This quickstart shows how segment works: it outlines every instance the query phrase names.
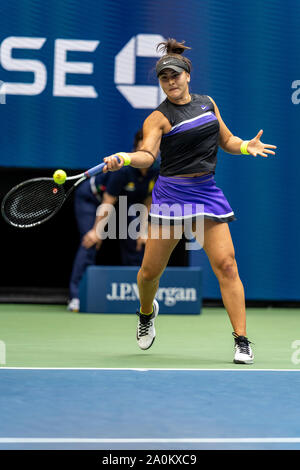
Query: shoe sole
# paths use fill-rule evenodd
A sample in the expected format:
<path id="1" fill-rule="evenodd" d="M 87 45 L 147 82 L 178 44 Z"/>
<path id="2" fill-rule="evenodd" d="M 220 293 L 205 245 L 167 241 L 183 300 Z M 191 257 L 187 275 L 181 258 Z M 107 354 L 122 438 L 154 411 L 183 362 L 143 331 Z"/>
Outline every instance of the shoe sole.
<path id="1" fill-rule="evenodd" d="M 151 343 L 147 348 L 143 348 L 138 345 L 141 350 L 147 350 L 153 345 L 155 338 L 156 337 L 154 337 Z"/>
<path id="2" fill-rule="evenodd" d="M 234 360 L 233 362 L 236 364 L 253 364 L 254 362 L 253 360 L 245 361 Z"/>

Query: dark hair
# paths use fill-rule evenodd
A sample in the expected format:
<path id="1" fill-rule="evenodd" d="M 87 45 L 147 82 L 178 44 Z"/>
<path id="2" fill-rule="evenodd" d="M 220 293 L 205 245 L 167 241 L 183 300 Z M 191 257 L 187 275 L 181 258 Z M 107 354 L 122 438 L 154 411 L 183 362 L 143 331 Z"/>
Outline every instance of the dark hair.
<path id="1" fill-rule="evenodd" d="M 139 129 L 136 133 L 134 137 L 134 142 L 133 147 L 135 151 L 136 149 L 138 144 L 143 138 L 143 130 L 141 129 Z"/>
<path id="2" fill-rule="evenodd" d="M 184 62 L 187 66 L 189 71 L 191 70 L 192 66 L 192 64 L 190 60 L 182 55 L 187 49 L 191 49 L 191 48 L 184 45 L 186 41 L 178 42 L 176 39 L 172 38 L 168 38 L 167 41 L 162 42 L 157 45 L 156 50 L 159 52 L 163 52 L 164 54 L 159 60 L 156 65 L 168 58 L 174 57 Z"/>

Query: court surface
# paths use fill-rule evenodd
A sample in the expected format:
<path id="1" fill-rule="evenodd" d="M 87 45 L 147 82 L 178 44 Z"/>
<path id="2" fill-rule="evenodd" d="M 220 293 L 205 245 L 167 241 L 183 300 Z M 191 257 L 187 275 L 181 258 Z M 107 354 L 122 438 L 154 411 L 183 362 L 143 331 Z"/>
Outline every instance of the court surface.
<path id="1" fill-rule="evenodd" d="M 78 314 L 67 312 L 64 306 L 24 305 L 1 304 L 0 309 L 0 340 L 6 349 L 5 362 L 0 368 L 0 449 L 255 449 L 300 449 L 300 311 L 295 309 L 248 309 L 248 337 L 254 343 L 255 365 L 233 365 L 233 341 L 229 322 L 225 309 L 206 308 L 200 316 L 160 315 L 157 320 L 157 337 L 150 351 L 140 351 L 135 340 L 136 315 L 108 315 Z"/>

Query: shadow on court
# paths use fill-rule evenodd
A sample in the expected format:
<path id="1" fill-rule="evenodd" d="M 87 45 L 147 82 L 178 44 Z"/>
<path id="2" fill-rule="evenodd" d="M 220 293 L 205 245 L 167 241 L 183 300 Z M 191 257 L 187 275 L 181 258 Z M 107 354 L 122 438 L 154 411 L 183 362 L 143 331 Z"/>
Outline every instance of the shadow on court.
<path id="1" fill-rule="evenodd" d="M 201 359 L 199 354 L 199 358 L 192 356 L 186 356 L 182 357 L 179 355 L 168 355 L 156 353 L 152 353 L 145 351 L 144 353 L 138 354 L 132 354 L 112 355 L 111 358 L 113 358 L 117 361 L 124 362 L 128 361 L 128 363 L 132 364 L 132 360 L 136 360 L 137 368 L 146 366 L 147 365 L 151 366 L 151 364 L 161 362 L 164 368 L 170 367 L 171 368 L 189 368 L 187 367 L 196 368 L 200 368 L 206 365 L 209 366 L 214 366 L 218 362 L 221 369 L 223 365 L 224 366 L 233 365 L 233 363 L 227 360 L 221 361 L 216 357 L 211 359 Z"/>

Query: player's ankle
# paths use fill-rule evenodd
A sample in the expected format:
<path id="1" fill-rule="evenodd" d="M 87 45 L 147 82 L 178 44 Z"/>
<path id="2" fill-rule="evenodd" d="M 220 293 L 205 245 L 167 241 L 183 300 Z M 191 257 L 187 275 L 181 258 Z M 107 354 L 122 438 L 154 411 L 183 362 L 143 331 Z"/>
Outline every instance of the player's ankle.
<path id="1" fill-rule="evenodd" d="M 142 307 L 140 307 L 140 313 L 143 315 L 152 315 L 153 313 L 153 305 L 152 307 L 152 311 L 148 313 L 142 310 Z M 146 309 L 145 309 L 146 311 L 148 310 Z"/>
<path id="2" fill-rule="evenodd" d="M 235 330 L 234 333 L 236 336 L 242 336 L 247 337 L 246 331 L 244 330 Z"/>

